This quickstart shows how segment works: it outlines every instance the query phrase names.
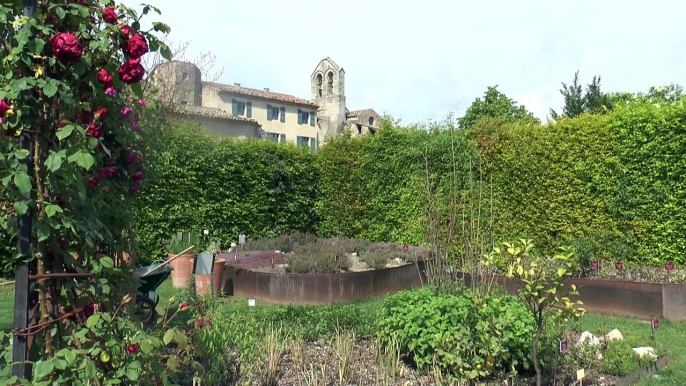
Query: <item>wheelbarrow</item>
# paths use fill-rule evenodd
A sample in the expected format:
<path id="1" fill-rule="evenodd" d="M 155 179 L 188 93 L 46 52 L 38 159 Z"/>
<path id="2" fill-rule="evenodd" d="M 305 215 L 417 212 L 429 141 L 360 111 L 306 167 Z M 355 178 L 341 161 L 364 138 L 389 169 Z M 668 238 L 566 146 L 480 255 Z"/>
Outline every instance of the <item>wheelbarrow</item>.
<path id="1" fill-rule="evenodd" d="M 173 268 L 165 265 L 164 269 L 155 269 L 165 261 L 160 259 L 155 261 L 150 265 L 136 269 L 134 273 L 140 277 L 140 283 L 138 289 L 139 296 L 136 296 L 135 313 L 144 324 L 151 324 L 156 320 L 157 316 L 156 306 L 159 304 L 159 295 L 156 290 L 170 275 Z"/>

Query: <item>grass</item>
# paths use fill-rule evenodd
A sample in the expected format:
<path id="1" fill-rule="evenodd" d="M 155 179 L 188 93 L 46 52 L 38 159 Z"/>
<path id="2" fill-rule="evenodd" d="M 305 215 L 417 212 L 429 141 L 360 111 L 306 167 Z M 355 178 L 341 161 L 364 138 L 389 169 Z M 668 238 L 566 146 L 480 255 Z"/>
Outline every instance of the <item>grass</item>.
<path id="1" fill-rule="evenodd" d="M 370 337 L 374 332 L 373 321 L 382 299 L 374 299 L 353 304 L 342 304 L 321 307 L 303 306 L 272 306 L 258 303 L 255 307 L 248 307 L 247 301 L 231 298 L 218 298 L 217 302 L 221 313 L 227 316 L 224 320 L 229 324 L 223 327 L 237 332 L 227 336 L 237 345 L 244 345 L 246 349 L 254 344 L 252 336 L 264 337 L 275 328 L 274 322 L 279 324 L 287 339 L 295 338 L 316 339 L 323 337 L 333 337 L 337 329 L 347 330 L 359 337 Z M 660 327 L 656 332 L 656 342 L 669 351 L 670 358 L 668 365 L 660 370 L 659 378 L 643 379 L 639 386 L 655 385 L 659 386 L 674 385 L 683 385 L 686 378 L 686 322 L 671 322 L 667 320 L 660 320 Z M 603 316 L 596 314 L 587 314 L 580 322 L 580 328 L 601 335 L 617 327 L 626 338 L 651 342 L 651 328 L 648 321 Z M 0 331 L 8 332 L 12 328 L 14 292 L 12 285 L 0 286 L 0 314 Z M 172 287 L 170 279 L 157 288 L 161 298 L 158 309 L 161 313 L 169 298 L 179 296 L 180 292 Z M 297 331 L 298 337 L 287 336 L 289 331 Z"/>

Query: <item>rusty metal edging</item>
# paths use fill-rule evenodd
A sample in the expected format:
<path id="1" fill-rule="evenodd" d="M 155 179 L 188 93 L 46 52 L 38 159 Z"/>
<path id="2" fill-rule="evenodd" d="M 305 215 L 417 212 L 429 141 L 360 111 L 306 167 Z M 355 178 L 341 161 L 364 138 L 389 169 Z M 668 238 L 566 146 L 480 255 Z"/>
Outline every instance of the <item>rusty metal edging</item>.
<path id="1" fill-rule="evenodd" d="M 636 384 L 642 378 L 649 377 L 653 375 L 658 373 L 659 368 L 663 367 L 667 364 L 668 360 L 668 355 L 664 355 L 649 365 L 645 367 L 643 367 L 621 379 L 615 383 L 615 386 L 631 386 Z"/>

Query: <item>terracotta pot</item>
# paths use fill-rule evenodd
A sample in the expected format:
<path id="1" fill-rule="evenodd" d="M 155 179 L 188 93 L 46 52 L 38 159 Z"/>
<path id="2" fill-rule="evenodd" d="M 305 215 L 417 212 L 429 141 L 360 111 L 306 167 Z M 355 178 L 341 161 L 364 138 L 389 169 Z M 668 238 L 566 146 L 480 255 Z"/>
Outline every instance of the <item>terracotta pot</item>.
<path id="1" fill-rule="evenodd" d="M 222 292 L 222 287 L 225 270 L 225 259 L 219 258 L 215 260 L 214 265 L 213 275 L 214 295 L 217 296 Z M 204 294 L 210 292 L 210 275 L 195 275 L 196 290 L 198 295 Z"/>
<path id="2" fill-rule="evenodd" d="M 173 269 L 171 273 L 172 281 L 174 288 L 188 288 L 190 285 L 193 267 L 193 260 L 195 256 L 194 254 L 186 254 L 180 256 L 174 260 L 169 264 Z M 170 254 L 168 258 L 174 257 L 176 255 Z"/>
<path id="3" fill-rule="evenodd" d="M 132 253 L 122 252 L 120 257 L 119 255 L 116 260 L 118 266 L 122 263 L 126 264 L 127 266 L 132 268 L 135 267 L 136 261 L 136 254 L 135 250 L 130 252 Z"/>

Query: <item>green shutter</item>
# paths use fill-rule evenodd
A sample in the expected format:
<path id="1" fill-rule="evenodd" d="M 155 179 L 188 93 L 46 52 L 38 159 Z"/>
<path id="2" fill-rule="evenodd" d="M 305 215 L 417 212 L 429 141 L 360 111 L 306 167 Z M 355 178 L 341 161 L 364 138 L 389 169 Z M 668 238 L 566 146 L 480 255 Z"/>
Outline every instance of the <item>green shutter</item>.
<path id="1" fill-rule="evenodd" d="M 252 107 L 251 102 L 246 102 L 246 116 L 247 118 L 251 118 L 252 116 Z"/>
<path id="2" fill-rule="evenodd" d="M 285 109 L 286 111 L 285 107 L 281 107 L 280 110 L 280 120 L 281 122 L 285 122 Z"/>
<path id="3" fill-rule="evenodd" d="M 298 110 L 298 125 L 303 124 L 303 111 L 299 109 Z"/>
<path id="4" fill-rule="evenodd" d="M 284 134 L 280 134 L 282 144 L 283 143 L 286 141 L 286 135 Z"/>
<path id="5" fill-rule="evenodd" d="M 312 111 L 309 114 L 309 120 L 310 126 L 315 126 L 315 113 L 316 112 Z"/>
<path id="6" fill-rule="evenodd" d="M 234 99 L 232 99 L 232 113 L 233 115 L 237 115 L 238 111 L 238 102 Z"/>
<path id="7" fill-rule="evenodd" d="M 272 114 L 272 106 L 268 104 L 267 107 L 267 118 L 270 122 L 273 119 Z"/>
<path id="8" fill-rule="evenodd" d="M 314 153 L 315 153 L 316 149 L 316 139 L 314 138 L 310 138 L 310 142 L 311 152 Z"/>

